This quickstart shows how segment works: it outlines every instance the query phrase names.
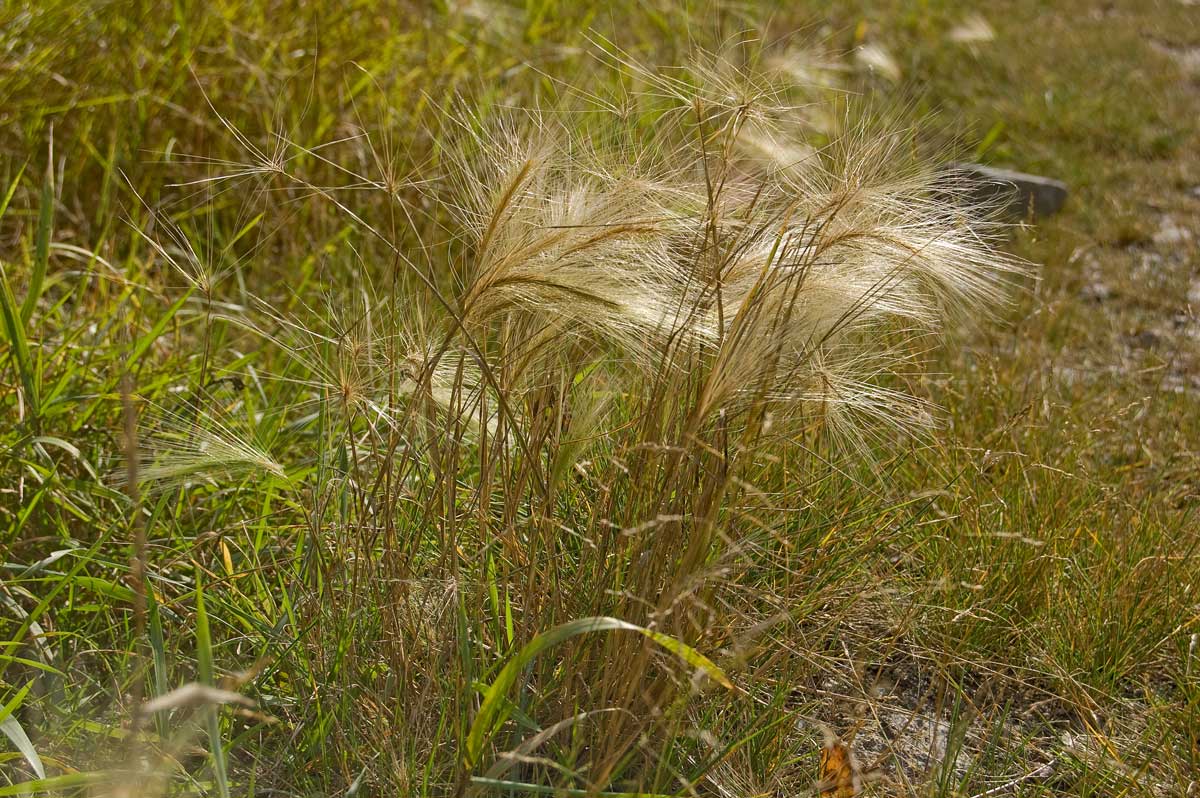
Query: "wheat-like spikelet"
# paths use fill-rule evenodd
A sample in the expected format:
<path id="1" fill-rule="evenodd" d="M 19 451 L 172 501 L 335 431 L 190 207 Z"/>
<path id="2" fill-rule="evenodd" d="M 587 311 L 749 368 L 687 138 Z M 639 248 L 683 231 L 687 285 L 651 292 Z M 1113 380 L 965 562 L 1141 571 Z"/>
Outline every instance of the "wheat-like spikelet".
<path id="1" fill-rule="evenodd" d="M 806 142 L 803 125 L 789 133 L 780 122 L 789 112 L 772 90 L 745 79 L 740 93 L 727 86 L 688 94 L 689 82 L 658 77 L 656 85 L 670 98 L 717 109 L 701 117 L 699 135 L 691 138 L 679 127 L 693 124 L 683 115 L 666 115 L 649 157 L 611 152 L 548 134 L 544 116 L 473 141 L 460 209 L 473 241 L 459 303 L 465 327 L 504 342 L 500 365 L 529 383 L 554 384 L 563 356 L 567 373 L 601 354 L 648 371 L 663 364 L 695 368 L 694 354 L 707 352 L 707 370 L 692 416 L 696 424 L 716 413 L 766 403 L 776 419 L 811 416 L 817 407 L 851 438 L 857 422 L 868 420 L 905 428 L 921 427 L 932 417 L 927 408 L 889 384 L 893 372 L 914 370 L 913 346 L 904 343 L 939 331 L 945 319 L 977 316 L 1000 304 L 1021 265 L 993 250 L 987 211 L 962 204 L 931 169 L 912 164 L 905 132 L 857 126 L 820 150 Z M 742 75 L 720 63 L 690 73 L 723 86 Z M 624 155 L 629 166 L 622 170 L 611 166 Z M 772 104 L 761 112 L 755 108 L 761 97 Z"/>
<path id="2" fill-rule="evenodd" d="M 224 480 L 260 475 L 285 476 L 284 467 L 237 422 L 225 414 L 205 409 L 188 407 L 178 411 L 155 406 L 142 424 L 143 433 L 139 440 L 138 480 L 147 488 L 156 492 L 198 481 Z M 114 484 L 123 484 L 126 476 L 121 473 L 113 475 Z"/>
<path id="3" fill-rule="evenodd" d="M 611 173 L 598 158 L 582 161 L 565 146 L 543 142 L 526 146 L 507 136 L 486 144 L 467 185 L 473 187 L 463 209 L 475 249 L 466 272 L 460 303 L 462 316 L 469 329 L 482 330 L 501 322 L 520 329 L 520 347 L 511 354 L 535 363 L 534 353 L 547 346 L 560 352 L 572 346 L 610 345 L 638 362 L 649 359 L 659 344 L 677 330 L 687 294 L 686 275 L 672 252 L 673 237 L 693 223 L 678 207 L 681 188 L 646 175 Z"/>
<path id="4" fill-rule="evenodd" d="M 720 329 L 721 344 L 701 398 L 700 415 L 743 402 L 765 400 L 777 408 L 799 399 L 793 411 L 817 404 L 841 410 L 841 418 L 903 419 L 906 423 L 930 418 L 927 412 L 913 413 L 901 394 L 890 388 L 870 389 L 890 372 L 912 365 L 895 340 L 918 338 L 937 330 L 949 312 L 961 315 L 990 308 L 1002 297 L 1005 280 L 1016 268 L 1009 260 L 992 254 L 985 243 L 940 206 L 916 193 L 907 207 L 894 189 L 885 192 L 863 187 L 863 197 L 849 192 L 839 203 L 827 202 L 774 235 L 750 235 L 721 273 L 719 309 L 711 302 L 703 320 Z M 797 193 L 795 203 L 818 199 Z"/>
<path id="5" fill-rule="evenodd" d="M 916 370 L 915 357 L 946 321 L 985 316 L 1003 302 L 1023 264 L 996 251 L 991 209 L 964 202 L 962 192 L 912 157 L 908 131 L 851 122 L 836 140 L 817 148 L 806 142 L 810 132 L 802 124 L 782 125 L 790 109 L 777 103 L 762 114 L 746 109 L 717 120 L 717 130 L 701 138 L 696 160 L 703 164 L 709 200 L 701 221 L 712 232 L 685 258 L 701 291 L 698 312 L 689 315 L 693 342 L 718 342 L 694 412 L 698 421 L 716 411 L 767 403 L 775 417 L 808 417 L 819 407 L 849 439 L 861 438 L 866 421 L 911 429 L 926 425 L 932 418 L 924 404 L 893 386 L 888 375 Z M 715 102 L 711 91 L 692 102 Z M 725 140 L 733 144 L 717 149 L 711 143 Z M 772 100 L 777 96 L 763 90 L 759 96 Z"/>

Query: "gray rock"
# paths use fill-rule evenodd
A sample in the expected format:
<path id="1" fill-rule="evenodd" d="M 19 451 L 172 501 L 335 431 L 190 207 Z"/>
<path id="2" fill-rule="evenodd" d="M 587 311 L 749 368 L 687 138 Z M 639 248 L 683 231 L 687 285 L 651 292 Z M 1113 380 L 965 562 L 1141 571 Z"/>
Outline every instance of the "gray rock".
<path id="1" fill-rule="evenodd" d="M 969 163 L 953 163 L 946 170 L 958 189 L 972 202 L 997 207 L 1003 215 L 1017 219 L 1040 218 L 1054 214 L 1062 208 L 1068 196 L 1068 186 L 1061 181 L 1041 176 Z"/>
<path id="2" fill-rule="evenodd" d="M 1113 295 L 1111 288 L 1102 282 L 1097 281 L 1086 284 L 1082 287 L 1079 293 L 1080 297 L 1087 301 L 1098 303 L 1102 303 L 1111 299 Z"/>
<path id="3" fill-rule="evenodd" d="M 1159 229 L 1153 234 L 1152 239 L 1155 244 L 1161 247 L 1171 247 L 1189 243 L 1192 239 L 1191 231 L 1175 222 L 1171 216 L 1163 216 L 1160 220 Z"/>

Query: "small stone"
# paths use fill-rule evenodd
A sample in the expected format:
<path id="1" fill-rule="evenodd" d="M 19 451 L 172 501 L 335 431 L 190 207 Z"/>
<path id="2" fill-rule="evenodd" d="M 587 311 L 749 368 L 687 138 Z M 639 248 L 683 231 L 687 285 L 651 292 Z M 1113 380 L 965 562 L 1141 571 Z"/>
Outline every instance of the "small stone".
<path id="1" fill-rule="evenodd" d="M 1156 41 L 1151 41 L 1151 47 L 1160 53 L 1172 59 L 1186 75 L 1200 75 L 1200 47 L 1179 47 Z"/>
<path id="2" fill-rule="evenodd" d="M 1164 216 L 1160 222 L 1160 226 L 1153 236 L 1153 241 L 1156 245 L 1164 247 L 1175 246 L 1190 242 L 1192 238 L 1191 231 L 1177 224 L 1174 219 L 1169 216 Z"/>
<path id="3" fill-rule="evenodd" d="M 1098 303 L 1102 303 L 1110 299 L 1113 294 L 1112 290 L 1105 284 L 1097 281 L 1086 285 L 1080 290 L 1080 297 L 1086 301 Z"/>
<path id="4" fill-rule="evenodd" d="M 1132 337 L 1131 343 L 1136 347 L 1144 349 L 1157 349 L 1162 343 L 1162 337 L 1157 331 L 1147 329 L 1141 331 Z"/>
<path id="5" fill-rule="evenodd" d="M 972 201 L 1000 207 L 1004 215 L 1019 219 L 1028 217 L 1041 218 L 1057 213 L 1063 206 L 1068 196 L 1068 186 L 1061 181 L 1042 176 L 968 163 L 954 163 L 948 169 L 954 179 L 966 183 L 967 193 Z"/>

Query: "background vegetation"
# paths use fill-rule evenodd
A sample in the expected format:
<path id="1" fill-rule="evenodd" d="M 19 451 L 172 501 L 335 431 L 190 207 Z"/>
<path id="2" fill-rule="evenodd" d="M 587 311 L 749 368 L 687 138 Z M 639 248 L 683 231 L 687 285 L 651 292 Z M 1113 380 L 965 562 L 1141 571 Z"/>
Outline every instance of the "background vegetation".
<path id="1" fill-rule="evenodd" d="M 881 794 L 981 795 L 1000 786 L 1014 794 L 1191 794 L 1200 765 L 1197 341 L 1197 13 L 1187 2 L 824 3 L 554 2 L 498 3 L 37 2 L 0 8 L 0 252 L 4 310 L 0 352 L 0 731 L 0 793 L 397 794 L 497 792 L 789 795 L 814 789 L 823 726 L 851 740 Z M 603 153 L 635 153 L 657 175 L 688 145 L 719 154 L 724 117 L 672 113 L 681 98 L 729 108 L 729 87 L 780 99 L 695 58 L 717 52 L 753 76 L 780 61 L 803 75 L 786 98 L 810 142 L 831 153 L 860 116 L 919 131 L 890 148 L 859 138 L 864 173 L 942 152 L 1061 177 L 1074 191 L 1064 214 L 1016 233 L 1005 247 L 1035 265 L 997 321 L 971 324 L 951 315 L 951 343 L 928 349 L 929 368 L 881 380 L 939 407 L 935 429 L 915 437 L 868 418 L 857 435 L 834 435 L 811 400 L 776 429 L 770 394 L 690 428 L 711 360 L 675 371 L 638 357 L 600 362 L 596 351 L 635 352 L 642 339 L 616 324 L 599 336 L 553 328 L 564 347 L 505 373 L 481 372 L 467 347 L 422 371 L 446 332 L 439 294 L 461 300 L 490 231 L 476 231 L 504 181 L 501 131 L 535 129 L 574 157 L 537 185 L 552 188 L 577 163 L 624 169 Z M 540 327 L 498 327 L 479 324 L 482 362 L 512 362 Z M 183 694 L 142 706 L 190 682 L 230 691 Z M 892 344 L 896 329 L 871 330 L 872 341 Z"/>

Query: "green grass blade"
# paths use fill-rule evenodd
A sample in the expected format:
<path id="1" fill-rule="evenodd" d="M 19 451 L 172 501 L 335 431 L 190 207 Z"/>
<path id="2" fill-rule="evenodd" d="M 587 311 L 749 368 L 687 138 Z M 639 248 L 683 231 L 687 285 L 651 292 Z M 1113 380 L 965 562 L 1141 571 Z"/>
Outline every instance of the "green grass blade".
<path id="1" fill-rule="evenodd" d="M 211 636 L 208 616 L 205 605 L 202 575 L 198 569 L 196 579 L 196 618 L 197 660 L 199 681 L 204 685 L 215 686 Z M 222 798 L 229 798 L 230 794 L 225 757 L 221 741 L 218 708 L 207 705 L 203 710 L 210 743 L 217 793 Z"/>
<path id="2" fill-rule="evenodd" d="M 997 120 L 991 127 L 977 146 L 973 156 L 975 161 L 982 161 L 989 150 L 998 142 L 1006 127 L 1004 120 Z"/>
<path id="3" fill-rule="evenodd" d="M 30 765 L 39 778 L 45 778 L 45 771 L 41 759 L 28 736 L 14 714 L 19 707 L 33 685 L 32 681 L 24 686 L 21 690 L 0 709 L 0 732 L 7 736 Z"/>
<path id="4" fill-rule="evenodd" d="M 489 551 L 486 562 L 487 589 L 493 615 L 499 625 L 500 619 L 503 611 L 500 604 L 496 567 L 494 558 Z"/>
<path id="5" fill-rule="evenodd" d="M 0 219 L 2 219 L 7 209 L 24 173 L 27 162 L 19 168 L 15 177 L 7 189 L 3 198 L 0 202 Z"/>
<path id="6" fill-rule="evenodd" d="M 154 688 L 154 697 L 165 695 L 169 690 L 165 644 L 160 609 L 153 590 L 147 590 L 148 606 L 148 628 L 152 655 Z M 156 718 L 157 730 L 161 736 L 165 737 L 167 732 L 165 715 L 160 713 Z"/>
<path id="7" fill-rule="evenodd" d="M 0 315 L 2 319 L 5 336 L 9 342 L 26 398 L 30 406 L 31 416 L 36 420 L 39 415 L 39 399 L 37 382 L 20 313 L 9 285 L 7 275 L 1 262 L 0 264 Z"/>
<path id="8" fill-rule="evenodd" d="M 36 793 L 47 793 L 85 787 L 109 780 L 111 775 L 103 773 L 73 773 L 66 775 L 41 779 L 0 787 L 0 798 L 6 798 L 10 796 L 24 796 Z"/>
<path id="9" fill-rule="evenodd" d="M 544 650 L 575 636 L 588 633 L 610 631 L 631 631 L 639 633 L 671 651 L 724 686 L 731 688 L 731 684 L 721 669 L 697 651 L 676 639 L 618 619 L 609 617 L 588 617 L 564 623 L 536 636 L 513 656 L 503 668 L 486 692 L 481 706 L 468 734 L 464 763 L 468 769 L 477 764 L 485 743 L 512 711 L 506 707 L 506 696 L 525 667 Z"/>
<path id="10" fill-rule="evenodd" d="M 702 671 L 719 684 L 727 689 L 733 689 L 733 685 L 718 666 L 706 657 L 677 639 L 663 634 L 639 627 L 638 632 L 651 639 L 683 660 L 694 669 Z"/>
<path id="11" fill-rule="evenodd" d="M 39 211 L 39 217 L 35 237 L 35 253 L 28 291 L 20 311 L 22 325 L 28 324 L 41 293 L 48 266 L 49 248 L 53 222 L 54 191 L 53 180 L 53 167 L 50 163 L 42 188 Z"/>
<path id="12" fill-rule="evenodd" d="M 251 232 L 254 228 L 258 226 L 267 213 L 265 211 L 259 213 L 240 229 L 235 234 L 225 246 L 231 248 L 246 235 Z"/>

